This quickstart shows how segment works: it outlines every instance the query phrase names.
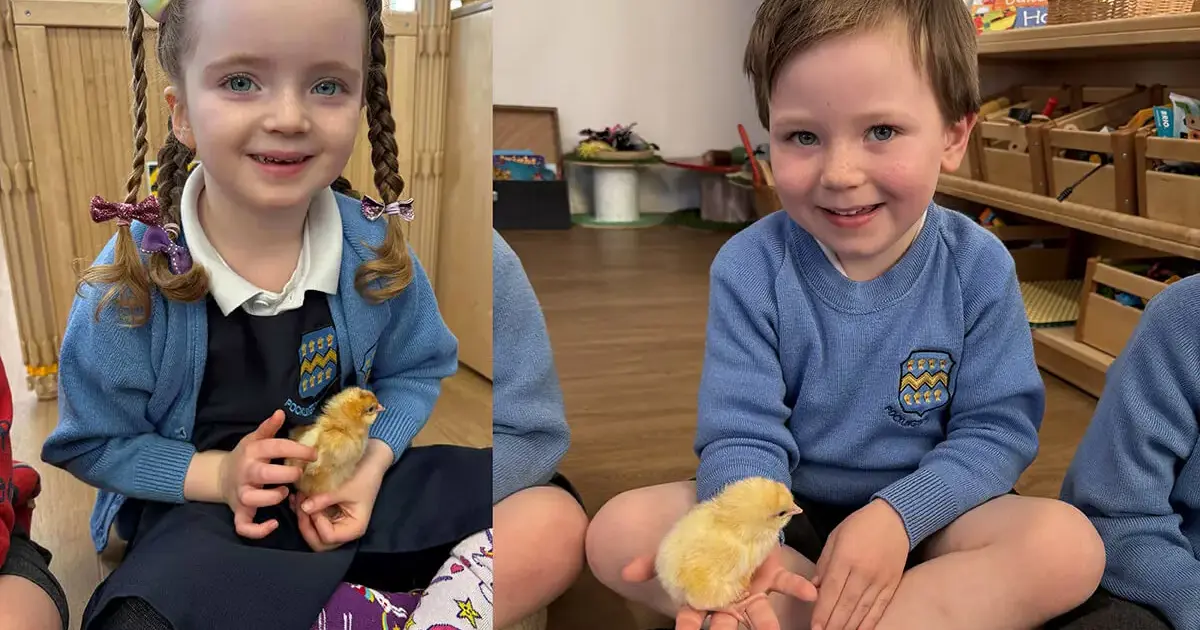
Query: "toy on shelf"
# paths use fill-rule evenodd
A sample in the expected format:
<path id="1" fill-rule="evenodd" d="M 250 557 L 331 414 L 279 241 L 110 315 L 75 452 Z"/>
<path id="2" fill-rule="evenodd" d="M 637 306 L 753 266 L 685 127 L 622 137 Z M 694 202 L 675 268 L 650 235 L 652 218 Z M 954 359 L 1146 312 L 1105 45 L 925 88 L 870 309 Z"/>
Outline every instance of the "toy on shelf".
<path id="1" fill-rule="evenodd" d="M 632 129 L 638 123 L 633 123 L 627 126 L 617 125 L 600 130 L 584 129 L 579 132 L 584 138 L 575 148 L 573 158 L 581 160 L 618 161 L 637 161 L 653 159 L 659 146 L 647 141 Z"/>
<path id="2" fill-rule="evenodd" d="M 1047 0 L 965 0 L 972 13 L 977 33 L 1000 31 L 1015 29 L 1039 27 L 1046 25 L 1048 5 Z"/>
<path id="3" fill-rule="evenodd" d="M 1183 258 L 1171 258 L 1152 262 L 1128 262 L 1117 266 L 1124 271 L 1145 277 L 1169 285 L 1200 272 L 1200 262 Z M 1124 305 L 1141 310 L 1146 307 L 1146 299 L 1100 284 L 1097 288 L 1097 293 Z"/>
<path id="4" fill-rule="evenodd" d="M 495 150 L 493 156 L 493 179 L 504 181 L 554 181 L 557 177 L 555 171 L 547 166 L 545 157 L 528 150 Z"/>

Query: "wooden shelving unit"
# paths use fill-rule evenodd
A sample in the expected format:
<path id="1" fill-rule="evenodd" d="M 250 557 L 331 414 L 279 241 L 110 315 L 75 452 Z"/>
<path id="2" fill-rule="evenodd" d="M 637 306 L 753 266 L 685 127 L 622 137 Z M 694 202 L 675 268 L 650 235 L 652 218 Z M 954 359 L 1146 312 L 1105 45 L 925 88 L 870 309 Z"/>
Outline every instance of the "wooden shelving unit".
<path id="1" fill-rule="evenodd" d="M 1005 83 L 1025 79 L 1036 85 L 1054 85 L 1081 77 L 1098 85 L 1151 84 L 1200 85 L 1192 71 L 1200 64 L 1200 12 L 1042 27 L 981 34 L 978 39 L 978 52 L 982 77 L 991 72 Z M 1153 251 L 1200 260 L 1200 231 L 1131 214 L 1124 214 L 953 175 L 941 175 L 937 189 L 939 193 Z M 1033 329 L 1033 337 L 1039 366 L 1093 395 L 1099 397 L 1112 356 L 1075 340 L 1075 327 Z"/>

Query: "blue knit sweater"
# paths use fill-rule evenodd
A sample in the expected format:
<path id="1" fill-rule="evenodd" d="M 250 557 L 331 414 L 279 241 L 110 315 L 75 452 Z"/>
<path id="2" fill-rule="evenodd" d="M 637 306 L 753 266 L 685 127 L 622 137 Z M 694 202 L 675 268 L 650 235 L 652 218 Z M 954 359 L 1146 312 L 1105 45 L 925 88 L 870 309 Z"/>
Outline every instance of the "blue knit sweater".
<path id="1" fill-rule="evenodd" d="M 1080 508 L 1091 520 L 1104 541 L 1108 561 L 1101 586 L 1118 596 L 1147 605 L 1161 611 L 1178 630 L 1200 630 L 1200 431 L 1198 416 L 1200 401 L 1200 275 L 1172 285 L 1150 301 L 1124 351 L 1108 370 L 1105 388 L 1093 419 L 1068 470 L 1061 497 Z"/>
<path id="2" fill-rule="evenodd" d="M 882 276 L 867 282 L 853 282 L 838 272 L 813 238 L 781 211 L 764 218 L 726 242 L 712 264 L 705 358 L 700 388 L 697 440 L 699 501 L 714 496 L 724 485 L 749 476 L 761 476 L 787 483 L 800 495 L 815 501 L 854 506 L 881 497 L 899 511 L 913 547 L 977 505 L 1009 491 L 1037 453 L 1037 434 L 1044 408 L 1044 388 L 1033 357 L 1032 340 L 1010 254 L 998 239 L 963 215 L 931 204 L 926 222 L 906 254 Z"/>
<path id="3" fill-rule="evenodd" d="M 493 379 L 493 501 L 498 502 L 520 490 L 545 483 L 552 477 L 569 444 L 570 436 L 564 413 L 563 402 L 543 313 L 518 257 L 500 235 L 494 231 L 493 246 Z"/>
<path id="4" fill-rule="evenodd" d="M 72 305 L 59 356 L 59 422 L 44 444 L 41 458 L 100 490 L 91 517 L 91 532 L 97 551 L 106 547 L 109 529 L 126 497 L 182 504 L 184 479 L 195 450 L 191 440 L 197 401 L 207 357 L 207 319 L 205 302 L 173 302 L 154 292 L 147 324 L 134 328 L 123 326 L 116 307 L 105 308 L 98 322 L 93 317 L 103 288 L 84 287 Z M 370 435 L 389 444 L 397 460 L 429 419 L 443 379 L 457 370 L 457 341 L 442 319 L 431 287 L 418 259 L 413 255 L 413 282 L 398 296 L 382 304 L 371 304 L 354 289 L 355 271 L 363 261 L 376 258 L 370 248 L 383 244 L 385 223 L 364 220 L 360 202 L 339 194 L 337 198 L 343 225 L 344 241 L 338 293 L 327 297 L 336 330 L 337 364 L 340 381 L 370 387 L 386 409 L 371 427 Z M 115 238 L 99 254 L 97 262 L 112 263 Z M 131 228 L 138 243 L 147 226 L 135 222 Z"/>

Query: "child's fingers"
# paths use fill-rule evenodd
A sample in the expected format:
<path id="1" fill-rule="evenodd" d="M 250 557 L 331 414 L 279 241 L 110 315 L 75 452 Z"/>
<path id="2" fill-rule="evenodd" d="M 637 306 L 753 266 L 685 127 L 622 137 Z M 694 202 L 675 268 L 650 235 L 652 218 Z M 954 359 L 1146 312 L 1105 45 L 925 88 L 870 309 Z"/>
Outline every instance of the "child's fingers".
<path id="1" fill-rule="evenodd" d="M 848 568 L 835 566 L 833 572 L 823 574 L 822 585 L 819 590 L 819 596 L 816 601 L 812 616 L 812 630 L 826 630 L 834 609 L 839 602 L 844 587 L 849 575 Z"/>
<path id="2" fill-rule="evenodd" d="M 308 514 L 317 514 L 325 511 L 325 509 L 340 502 L 340 499 L 332 493 L 328 492 L 306 498 L 301 504 L 301 509 Z"/>
<path id="3" fill-rule="evenodd" d="M 314 551 L 320 552 L 328 550 L 330 548 L 321 538 L 314 526 L 311 518 L 306 515 L 301 513 L 297 517 L 299 531 L 306 542 Z"/>
<path id="4" fill-rule="evenodd" d="M 863 602 L 869 585 L 860 573 L 851 572 L 826 623 L 822 625 L 823 630 L 854 630 L 855 626 L 849 625 L 848 622 L 858 609 L 860 603 L 865 606 L 864 613 L 869 609 L 870 602 Z"/>
<path id="5" fill-rule="evenodd" d="M 622 579 L 627 582 L 634 583 L 646 582 L 656 576 L 653 557 L 642 556 L 634 559 L 622 569 Z"/>
<path id="6" fill-rule="evenodd" d="M 328 545 L 337 546 L 355 539 L 361 536 L 360 525 L 356 518 L 350 517 L 343 518 L 335 525 L 323 511 L 311 513 L 310 517 L 322 541 Z"/>
<path id="7" fill-rule="evenodd" d="M 801 601 L 812 602 L 817 600 L 818 592 L 816 585 L 803 577 L 781 567 L 773 576 L 768 587 L 768 592 L 776 592 L 793 597 Z"/>
<path id="8" fill-rule="evenodd" d="M 676 630 L 701 630 L 705 616 L 705 613 L 700 612 L 684 605 L 677 614 L 675 626 Z M 709 630 L 716 630 L 716 626 L 712 626 Z"/>
<path id="9" fill-rule="evenodd" d="M 243 512 L 243 516 L 239 518 L 238 513 L 235 512 L 235 530 L 240 536 L 251 539 L 259 539 L 264 538 L 272 532 L 278 527 L 278 521 L 274 519 L 269 520 L 262 523 L 254 523 L 250 514 Z"/>
<path id="10" fill-rule="evenodd" d="M 279 459 L 294 459 L 308 462 L 315 461 L 318 457 L 313 447 L 303 445 L 290 439 L 274 438 L 261 440 L 251 445 L 248 454 L 252 459 L 268 461 Z"/>
<path id="11" fill-rule="evenodd" d="M 755 630 L 780 630 L 781 625 L 773 609 L 770 604 L 769 599 L 765 597 L 760 597 L 749 602 L 745 609 L 745 613 L 748 620 L 749 626 Z"/>
<path id="12" fill-rule="evenodd" d="M 251 435 L 255 439 L 261 440 L 274 437 L 282 426 L 284 419 L 284 413 L 280 410 L 276 410 L 272 415 L 261 423 Z"/>
<path id="13" fill-rule="evenodd" d="M 289 484 L 297 482 L 300 478 L 303 472 L 299 467 L 277 464 L 271 464 L 264 461 L 253 460 L 247 463 L 245 476 L 243 480 L 244 483 L 259 486 L 268 485 Z"/>
<path id="14" fill-rule="evenodd" d="M 845 627 L 851 630 L 861 629 L 861 624 L 869 612 L 873 609 L 873 605 L 877 600 L 882 588 L 876 584 L 870 584 L 862 594 L 850 615 Z"/>
<path id="15" fill-rule="evenodd" d="M 288 488 L 282 486 L 268 489 L 258 488 L 251 486 L 242 486 L 239 491 L 238 496 L 238 500 L 245 506 L 255 508 L 262 508 L 276 505 L 283 501 L 288 495 Z"/>
<path id="16" fill-rule="evenodd" d="M 882 617 L 895 591 L 895 586 L 884 590 L 875 600 L 871 608 L 860 625 L 858 630 L 874 630 L 877 624 Z"/>
<path id="17" fill-rule="evenodd" d="M 732 614 L 725 612 L 714 612 L 710 618 L 709 630 L 738 630 L 739 622 L 739 618 Z M 766 628 L 766 630 L 779 630 L 778 624 L 773 628 Z M 703 620 L 703 615 L 697 618 Z M 765 630 L 756 627 L 756 630 Z"/>

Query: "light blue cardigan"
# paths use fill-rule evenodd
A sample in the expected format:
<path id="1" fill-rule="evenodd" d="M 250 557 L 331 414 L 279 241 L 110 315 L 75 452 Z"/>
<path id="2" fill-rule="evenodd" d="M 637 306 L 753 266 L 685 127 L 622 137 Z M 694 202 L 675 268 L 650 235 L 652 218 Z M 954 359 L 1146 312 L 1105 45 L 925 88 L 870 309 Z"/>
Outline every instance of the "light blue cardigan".
<path id="1" fill-rule="evenodd" d="M 195 449 L 190 441 L 207 354 L 207 316 L 205 302 L 179 303 L 153 293 L 149 322 L 137 328 L 122 326 L 117 307 L 106 307 L 97 323 L 93 314 L 104 289 L 85 286 L 73 304 L 61 346 L 59 362 L 59 423 L 42 448 L 42 460 L 63 469 L 100 490 L 91 519 L 91 535 L 98 552 L 107 545 L 109 529 L 126 497 L 182 504 L 184 479 Z M 345 235 L 338 294 L 328 297 L 336 332 L 338 370 L 342 384 L 369 384 L 386 410 L 372 426 L 371 436 L 389 443 L 397 460 L 427 421 L 440 391 L 441 380 L 457 371 L 457 340 L 444 323 L 427 277 L 414 254 L 412 283 L 400 296 L 378 305 L 370 304 L 354 289 L 354 276 L 359 264 L 376 256 L 368 247 L 383 243 L 386 224 L 365 220 L 357 200 L 340 194 L 336 195 Z M 98 254 L 97 263 L 113 261 L 115 238 Z M 138 242 L 147 226 L 135 222 L 132 230 Z"/>

